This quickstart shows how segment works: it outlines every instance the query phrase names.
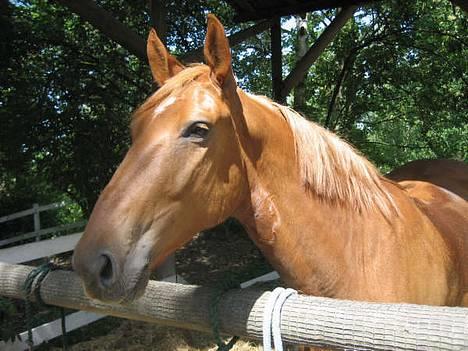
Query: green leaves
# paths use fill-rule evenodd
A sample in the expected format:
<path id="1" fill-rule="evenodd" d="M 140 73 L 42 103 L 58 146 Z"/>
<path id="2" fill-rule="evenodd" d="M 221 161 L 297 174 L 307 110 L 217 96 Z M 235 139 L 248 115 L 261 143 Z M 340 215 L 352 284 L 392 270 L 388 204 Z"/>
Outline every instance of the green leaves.
<path id="1" fill-rule="evenodd" d="M 41 0 L 1 2 L 0 21 L 1 50 L 0 71 L 0 206 L 5 213 L 26 207 L 33 202 L 51 202 L 65 194 L 81 204 L 86 215 L 126 151 L 129 141 L 128 126 L 132 111 L 152 92 L 150 71 L 145 64 L 65 8 L 53 2 Z M 379 2 L 360 8 L 334 41 L 311 68 L 305 82 L 305 115 L 344 136 L 384 169 L 390 169 L 411 159 L 433 157 L 448 157 L 467 160 L 468 138 L 466 95 L 467 91 L 467 23 L 465 14 L 445 0 Z M 218 15 L 230 32 L 235 32 L 252 24 L 233 24 L 233 10 L 224 3 L 212 0 L 168 2 L 168 47 L 177 55 L 202 45 L 206 29 L 206 14 L 212 12 Z M 232 48 L 234 70 L 241 86 L 254 93 L 271 95 L 270 37 L 267 31 Z M 117 0 L 99 0 L 99 4 L 140 35 L 146 37 L 150 22 L 146 3 Z M 296 62 L 294 46 L 296 34 L 293 28 L 282 31 L 284 78 Z M 309 16 L 310 45 L 334 15 L 334 11 L 318 11 Z M 287 25 L 288 18 L 283 18 L 283 26 Z"/>
<path id="2" fill-rule="evenodd" d="M 377 3 L 358 10 L 353 21 L 348 23 L 337 38 L 311 69 L 306 84 L 308 96 L 307 115 L 340 134 L 353 143 L 380 166 L 388 170 L 415 158 L 455 158 L 467 160 L 466 107 L 466 45 L 467 41 L 466 16 L 460 9 L 453 10 L 449 2 L 439 1 L 421 2 L 403 2 Z M 327 18 L 323 16 L 312 18 L 311 28 L 317 28 L 317 24 Z M 334 101 L 337 85 L 339 90 Z"/>

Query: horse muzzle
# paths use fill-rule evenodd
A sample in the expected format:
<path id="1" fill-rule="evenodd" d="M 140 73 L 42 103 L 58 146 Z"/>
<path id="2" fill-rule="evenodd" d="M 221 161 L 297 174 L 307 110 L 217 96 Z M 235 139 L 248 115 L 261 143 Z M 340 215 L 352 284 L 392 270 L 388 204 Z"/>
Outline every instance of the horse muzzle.
<path id="1" fill-rule="evenodd" d="M 140 256 L 128 255 L 122 260 L 117 257 L 109 251 L 105 250 L 101 250 L 90 254 L 81 255 L 79 251 L 74 253 L 73 260 L 73 265 L 74 269 L 81 278 L 87 296 L 94 299 L 109 303 L 128 303 L 141 296 L 149 280 L 150 272 L 148 265 L 149 259 Z"/>

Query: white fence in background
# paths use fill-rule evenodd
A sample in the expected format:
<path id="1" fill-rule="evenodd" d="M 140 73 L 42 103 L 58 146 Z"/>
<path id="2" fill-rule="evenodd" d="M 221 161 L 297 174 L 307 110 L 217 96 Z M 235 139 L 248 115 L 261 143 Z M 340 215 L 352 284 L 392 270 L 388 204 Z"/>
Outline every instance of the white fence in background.
<path id="1" fill-rule="evenodd" d="M 41 206 L 35 202 L 32 208 L 1 217 L 0 218 L 0 223 L 2 223 L 24 217 L 32 215 L 34 223 L 34 231 L 14 236 L 6 239 L 0 240 L 0 247 L 19 242 L 25 240 L 34 238 L 38 242 L 42 237 L 46 235 L 73 229 L 84 227 L 86 223 L 84 220 L 73 223 L 65 224 L 48 228 L 41 228 L 40 213 L 46 211 L 60 209 L 68 204 L 64 201 Z"/>
<path id="2" fill-rule="evenodd" d="M 41 228 L 40 212 L 59 209 L 67 205 L 65 201 L 40 206 L 37 203 L 33 204 L 32 208 L 1 217 L 0 218 L 0 224 L 9 221 L 32 215 L 34 223 L 34 231 L 14 236 L 6 239 L 0 240 L 0 248 L 26 240 L 35 238 L 35 242 L 18 245 L 0 249 L 0 262 L 13 263 L 23 263 L 67 252 L 72 251 L 83 233 L 80 232 L 45 240 L 41 240 L 45 235 L 62 232 L 68 230 L 84 227 L 86 223 L 84 220 L 73 223 L 65 224 L 47 228 Z M 33 329 L 33 342 L 35 346 L 53 339 L 61 335 L 61 320 L 59 319 L 46 323 Z M 66 328 L 68 332 L 74 330 L 98 320 L 105 316 L 94 313 L 79 311 L 66 316 Z M 0 350 L 17 351 L 28 350 L 29 346 L 25 341 L 27 338 L 27 331 L 20 333 L 21 340 L 18 339 L 14 342 L 8 342 L 0 341 Z"/>

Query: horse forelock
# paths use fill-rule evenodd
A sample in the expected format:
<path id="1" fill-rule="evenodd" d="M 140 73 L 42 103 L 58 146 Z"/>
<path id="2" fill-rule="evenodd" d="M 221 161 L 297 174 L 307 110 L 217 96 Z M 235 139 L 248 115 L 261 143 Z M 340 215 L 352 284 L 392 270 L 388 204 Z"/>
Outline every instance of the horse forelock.
<path id="1" fill-rule="evenodd" d="M 296 157 L 303 185 L 307 192 L 316 194 L 319 198 L 323 200 L 342 204 L 360 212 L 364 212 L 373 208 L 377 208 L 388 218 L 396 208 L 392 196 L 384 187 L 385 180 L 376 168 L 354 148 L 334 134 L 317 124 L 307 120 L 297 112 L 288 107 L 276 103 L 265 97 L 248 95 L 267 107 L 275 109 L 286 121 L 290 127 L 294 138 Z"/>
<path id="2" fill-rule="evenodd" d="M 163 103 L 166 99 L 170 97 L 173 99 L 177 98 L 189 84 L 195 81 L 204 75 L 209 76 L 210 70 L 208 66 L 201 64 L 192 64 L 168 80 L 153 94 L 134 112 L 133 119 L 137 119 L 140 117 L 144 116 L 157 108 L 159 104 Z"/>

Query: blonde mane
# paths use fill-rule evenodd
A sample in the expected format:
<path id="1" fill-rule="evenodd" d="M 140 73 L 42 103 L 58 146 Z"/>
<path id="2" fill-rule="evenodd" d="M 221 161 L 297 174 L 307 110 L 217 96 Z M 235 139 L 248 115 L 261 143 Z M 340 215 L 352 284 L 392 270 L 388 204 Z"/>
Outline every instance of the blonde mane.
<path id="1" fill-rule="evenodd" d="M 347 205 L 357 211 L 362 212 L 377 207 L 388 219 L 392 210 L 397 211 L 391 194 L 387 192 L 383 184 L 385 180 L 376 168 L 354 148 L 334 134 L 317 124 L 307 120 L 298 113 L 290 108 L 274 102 L 266 98 L 261 97 L 268 103 L 278 109 L 291 128 L 295 141 L 296 155 L 304 187 L 307 191 L 314 193 L 322 199 Z"/>

